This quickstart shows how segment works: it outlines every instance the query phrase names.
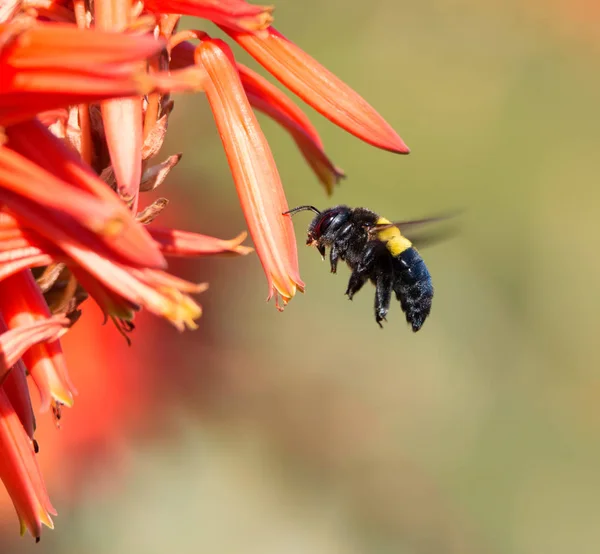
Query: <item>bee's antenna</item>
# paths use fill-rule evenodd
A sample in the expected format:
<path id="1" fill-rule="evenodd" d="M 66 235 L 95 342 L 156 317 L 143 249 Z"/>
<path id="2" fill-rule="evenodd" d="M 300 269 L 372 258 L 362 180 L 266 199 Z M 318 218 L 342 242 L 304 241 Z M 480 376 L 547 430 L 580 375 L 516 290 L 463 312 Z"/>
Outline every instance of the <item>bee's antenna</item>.
<path id="1" fill-rule="evenodd" d="M 283 213 L 282 215 L 286 215 L 289 214 L 292 216 L 296 213 L 302 211 L 309 210 L 314 212 L 317 214 L 321 214 L 321 212 L 313 206 L 308 205 L 304 205 L 295 208 Z"/>

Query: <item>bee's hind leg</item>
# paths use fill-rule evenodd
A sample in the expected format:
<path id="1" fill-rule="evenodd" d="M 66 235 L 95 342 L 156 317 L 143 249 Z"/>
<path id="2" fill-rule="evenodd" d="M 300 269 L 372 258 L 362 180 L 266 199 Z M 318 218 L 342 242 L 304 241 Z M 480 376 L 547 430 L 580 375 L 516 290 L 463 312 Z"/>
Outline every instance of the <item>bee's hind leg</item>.
<path id="1" fill-rule="evenodd" d="M 392 274 L 388 272 L 381 272 L 376 277 L 375 309 L 375 318 L 378 325 L 382 327 L 381 321 L 386 320 L 386 316 L 389 310 L 393 288 L 393 281 Z"/>

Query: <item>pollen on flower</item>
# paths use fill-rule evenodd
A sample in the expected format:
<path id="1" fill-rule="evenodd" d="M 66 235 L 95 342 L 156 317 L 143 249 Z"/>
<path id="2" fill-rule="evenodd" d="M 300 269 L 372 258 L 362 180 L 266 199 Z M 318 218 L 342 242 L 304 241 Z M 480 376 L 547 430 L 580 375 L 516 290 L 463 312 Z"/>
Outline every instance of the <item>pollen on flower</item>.
<path id="1" fill-rule="evenodd" d="M 100 231 L 101 234 L 108 237 L 114 237 L 122 234 L 124 228 L 126 224 L 124 220 L 118 216 L 108 220 Z"/>
<path id="2" fill-rule="evenodd" d="M 172 298 L 172 302 L 164 315 L 180 332 L 186 329 L 193 330 L 199 328 L 195 321 L 202 316 L 202 308 L 190 297 L 178 291 L 173 290 L 169 291 Z M 198 285 L 197 292 L 202 292 L 208 289 L 208 284 L 204 284 Z"/>

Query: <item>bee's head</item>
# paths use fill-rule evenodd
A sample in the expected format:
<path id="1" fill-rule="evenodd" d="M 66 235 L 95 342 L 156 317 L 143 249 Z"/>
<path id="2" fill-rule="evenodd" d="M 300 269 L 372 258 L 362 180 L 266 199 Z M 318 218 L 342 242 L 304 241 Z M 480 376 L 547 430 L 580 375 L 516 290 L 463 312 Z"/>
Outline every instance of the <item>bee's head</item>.
<path id="1" fill-rule="evenodd" d="M 315 245 L 323 257 L 325 250 L 325 246 L 320 239 L 327 233 L 334 232 L 349 220 L 351 210 L 348 206 L 340 205 L 321 212 L 312 206 L 301 206 L 286 212 L 292 215 L 300 211 L 309 210 L 317 214 L 309 226 L 307 240 L 307 245 Z"/>

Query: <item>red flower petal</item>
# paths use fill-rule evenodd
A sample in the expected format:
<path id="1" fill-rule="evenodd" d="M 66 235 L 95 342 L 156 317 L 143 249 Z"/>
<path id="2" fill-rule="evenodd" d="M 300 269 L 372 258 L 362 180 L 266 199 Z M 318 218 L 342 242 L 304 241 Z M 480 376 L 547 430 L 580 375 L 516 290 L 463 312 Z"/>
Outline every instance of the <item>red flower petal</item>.
<path id="1" fill-rule="evenodd" d="M 29 121 L 7 128 L 6 133 L 8 140 L 7 145 L 22 154 L 60 179 L 71 184 L 77 189 L 89 193 L 111 209 L 117 225 L 113 225 L 114 235 L 104 235 L 106 244 L 129 261 L 148 267 L 165 267 L 166 263 L 157 246 L 148 234 L 147 230 L 135 221 L 131 213 L 122 203 L 114 192 L 102 181 L 94 173 L 73 151 L 68 148 L 37 121 Z M 26 181 L 27 186 L 31 183 Z"/>
<path id="2" fill-rule="evenodd" d="M 334 123 L 368 143 L 380 148 L 394 152 L 408 154 L 409 148 L 391 127 L 364 99 L 310 56 L 270 26 L 267 37 L 263 37 L 241 32 L 222 26 L 223 30 L 289 89 Z"/>
<path id="3" fill-rule="evenodd" d="M 242 208 L 259 257 L 266 274 L 270 290 L 269 299 L 276 291 L 280 294 L 285 305 L 295 294 L 297 289 L 303 290 L 304 286 L 299 274 L 296 243 L 291 219 L 281 215 L 288 207 L 274 159 L 246 96 L 229 47 L 222 40 L 204 39 L 197 48 L 197 60 L 206 70 L 209 78 L 204 87 L 220 134 L 234 179 Z"/>
<path id="4" fill-rule="evenodd" d="M 34 25 L 25 29 L 16 24 L 0 24 L 0 36 L 5 43 L 0 54 L 0 63 L 9 67 L 24 69 L 57 68 L 63 67 L 83 70 L 106 64 L 119 64 L 144 60 L 164 48 L 165 42 L 149 36 L 122 34 L 102 31 L 94 28 L 82 29 L 67 24 L 45 23 L 38 22 Z"/>
<path id="5" fill-rule="evenodd" d="M 22 360 L 18 360 L 5 377 L 1 387 L 5 392 L 16 412 L 28 436 L 33 439 L 36 426 L 27 380 L 27 370 Z"/>
<path id="6" fill-rule="evenodd" d="M 142 103 L 141 98 L 129 98 L 105 101 L 101 105 L 103 123 L 108 149 L 120 196 L 131 206 L 133 214 L 137 212 L 139 188 L 141 179 L 142 165 L 143 126 L 142 119 Z M 94 5 L 96 27 L 102 30 L 113 31 L 122 31 L 128 26 L 131 10 L 131 0 L 95 0 Z"/>
<path id="7" fill-rule="evenodd" d="M 0 458 L 0 477 L 14 504 L 21 524 L 22 534 L 27 528 L 33 537 L 39 540 L 42 524 L 53 529 L 53 524 L 50 514 L 57 514 L 50 502 L 36 458 L 32 442 L 22 426 L 17 413 L 11 404 L 4 390 L 0 389 L 0 450 L 2 454 Z"/>
<path id="8" fill-rule="evenodd" d="M 231 254 L 246 255 L 253 251 L 253 249 L 242 244 L 247 235 L 245 232 L 230 240 L 224 240 L 200 234 L 171 229 L 155 227 L 150 227 L 149 230 L 152 237 L 160 244 L 162 252 L 170 256 L 202 256 L 224 254 Z"/>
<path id="9" fill-rule="evenodd" d="M 73 394 L 77 394 L 69 378 L 61 346 L 58 341 L 38 343 L 21 354 L 30 374 L 40 393 L 42 410 L 48 410 L 52 399 L 68 406 L 73 404 Z M 27 270 L 0 281 L 0 308 L 10 332 L 14 333 L 40 323 L 51 321 L 51 315 L 43 296 L 29 270 Z M 69 324 L 69 320 L 61 317 L 58 321 Z M 1 340 L 4 335 L 0 335 Z"/>
<path id="10" fill-rule="evenodd" d="M 7 125 L 33 117 L 36 113 L 77 103 L 85 103 L 116 97 L 143 96 L 157 84 L 153 78 L 129 63 L 144 60 L 165 46 L 164 42 L 149 36 L 140 36 L 101 32 L 93 29 L 79 29 L 70 25 L 38 23 L 24 29 L 22 25 L 8 24 L 0 25 L 0 68 L 0 125 Z"/>
<path id="11" fill-rule="evenodd" d="M 64 334 L 71 324 L 70 320 L 63 316 L 53 316 L 48 319 L 30 322 L 0 334 L 0 380 L 4 378 L 9 370 L 18 360 L 22 356 L 30 349 L 41 343 L 50 341 L 54 341 Z"/>
<path id="12" fill-rule="evenodd" d="M 270 6 L 253 5 L 241 0 L 146 0 L 144 4 L 148 10 L 160 13 L 174 13 L 194 16 L 210 20 L 215 23 L 224 25 L 242 31 L 259 31 L 267 28 L 273 20 L 271 14 L 274 8 Z"/>
<path id="13" fill-rule="evenodd" d="M 142 168 L 142 154 L 143 134 L 142 111 L 141 98 L 130 98 L 105 101 L 101 105 L 103 124 L 110 157 L 116 180 L 119 193 L 123 200 L 130 204 L 133 213 L 137 213 L 138 199 Z"/>
<path id="14" fill-rule="evenodd" d="M 333 193 L 333 188 L 344 176 L 344 172 L 333 164 L 326 154 L 319 134 L 306 115 L 286 95 L 264 78 L 248 68 L 238 63 L 237 65 L 243 85 L 252 106 L 273 118 L 289 132 L 307 161 L 329 194 Z"/>

